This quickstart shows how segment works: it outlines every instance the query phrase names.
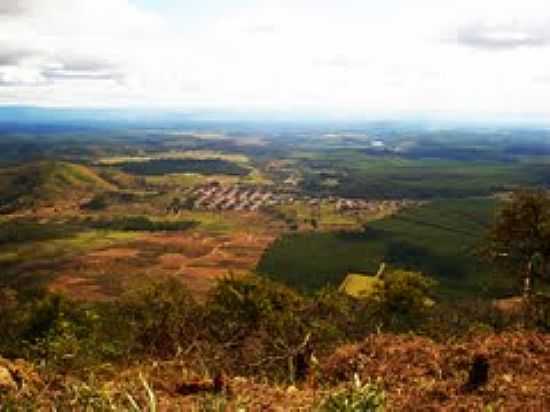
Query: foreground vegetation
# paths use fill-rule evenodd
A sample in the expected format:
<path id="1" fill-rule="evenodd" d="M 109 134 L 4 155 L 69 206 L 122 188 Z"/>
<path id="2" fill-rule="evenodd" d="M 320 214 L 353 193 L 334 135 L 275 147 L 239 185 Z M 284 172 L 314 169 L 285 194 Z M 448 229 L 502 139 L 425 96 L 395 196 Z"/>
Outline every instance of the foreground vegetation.
<path id="1" fill-rule="evenodd" d="M 141 410 L 155 410 L 146 406 L 168 396 L 171 405 L 203 404 L 214 395 L 218 410 L 225 410 L 223 405 L 252 405 L 255 399 L 243 399 L 227 388 L 232 385 L 244 390 L 263 380 L 273 388 L 298 385 L 302 405 L 322 411 L 339 410 L 337 406 L 351 403 L 370 405 L 365 411 L 384 406 L 391 408 L 412 406 L 421 399 L 441 405 L 430 391 L 421 391 L 409 382 L 408 373 L 390 369 L 403 362 L 391 359 L 417 350 L 428 355 L 428 348 L 450 340 L 471 342 L 473 336 L 479 343 L 488 337 L 497 346 L 500 339 L 530 339 L 527 331 L 548 331 L 550 307 L 535 302 L 529 318 L 509 316 L 480 301 L 471 301 L 459 306 L 442 304 L 426 305 L 426 299 L 433 293 L 431 281 L 414 272 L 391 271 L 366 299 L 358 300 L 328 289 L 307 298 L 279 284 L 256 278 L 224 280 L 210 293 L 207 302 L 198 303 L 179 282 L 171 281 L 143 285 L 130 291 L 118 301 L 98 304 L 75 303 L 58 296 L 40 293 L 22 295 L 2 289 L 0 355 L 7 359 L 24 358 L 28 364 L 16 363 L 8 367 L 21 373 L 22 386 L 0 388 L 4 404 L 12 410 L 45 407 L 102 410 L 132 409 L 134 402 L 143 405 Z M 450 358 L 449 377 L 434 377 L 436 385 L 462 385 L 475 352 L 473 348 L 461 354 L 462 360 Z M 450 400 L 478 406 L 515 402 L 502 392 L 483 391 L 479 392 L 449 395 Z M 373 371 L 376 364 L 361 364 L 369 350 L 386 366 L 388 373 Z M 495 334 L 518 327 L 521 320 L 524 336 L 498 338 Z M 409 399 L 405 399 L 391 382 L 402 378 Z M 426 374 L 431 365 L 423 358 L 416 366 Z M 400 337 L 396 334 L 412 333 L 432 339 Z M 216 388 L 216 379 L 223 379 L 223 386 Z M 261 390 L 269 403 L 269 389 Z M 388 347 L 399 348 L 398 352 L 387 352 Z M 504 368 L 495 360 L 496 371 Z M 148 365 L 166 365 L 159 369 Z M 357 346 L 344 346 L 365 341 Z M 233 380 L 239 375 L 244 381 Z M 212 384 L 207 379 L 217 377 Z M 58 390 L 48 390 L 54 384 Z"/>

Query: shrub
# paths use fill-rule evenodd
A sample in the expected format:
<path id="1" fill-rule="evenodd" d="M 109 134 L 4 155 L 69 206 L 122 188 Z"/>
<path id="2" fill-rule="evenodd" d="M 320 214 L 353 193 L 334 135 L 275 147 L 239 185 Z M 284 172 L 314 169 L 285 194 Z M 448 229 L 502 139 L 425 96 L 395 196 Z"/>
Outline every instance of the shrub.
<path id="1" fill-rule="evenodd" d="M 128 217 L 124 217 L 101 221 L 93 222 L 91 226 L 98 229 L 105 229 L 123 231 L 183 231 L 189 229 L 194 226 L 197 222 L 189 221 L 154 221 L 145 216 L 130 216 Z"/>
<path id="2" fill-rule="evenodd" d="M 184 286 L 174 278 L 169 280 L 156 282 L 131 291 L 122 298 L 120 306 L 120 316 L 126 320 L 133 335 L 133 345 L 132 351 L 143 352 L 163 357 L 172 356 L 180 352 L 184 346 L 191 344 L 199 334 L 203 310 L 201 306 L 197 304 Z"/>
<path id="3" fill-rule="evenodd" d="M 293 378 L 293 360 L 310 331 L 310 326 L 304 316 L 307 300 L 288 288 L 266 280 L 228 278 L 220 282 L 207 303 L 207 323 L 212 340 L 222 345 L 228 353 L 224 358 L 225 367 L 243 373 L 264 373 L 280 379 Z"/>
<path id="4" fill-rule="evenodd" d="M 376 316 L 384 327 L 398 332 L 411 330 L 419 326 L 425 319 L 434 304 L 431 298 L 436 282 L 420 273 L 400 270 L 395 270 L 384 274 L 383 282 L 378 283 L 374 286 L 374 290 L 369 299 L 373 304 L 373 308 L 376 312 Z"/>
<path id="5" fill-rule="evenodd" d="M 61 299 L 55 309 L 50 309 L 50 315 L 46 318 L 49 325 L 47 329 L 36 328 L 37 322 L 32 320 L 22 335 L 28 339 L 28 350 L 32 358 L 44 360 L 50 367 L 66 370 L 82 371 L 87 367 L 93 367 L 100 363 L 120 359 L 126 352 L 129 343 L 126 322 L 118 316 L 115 306 L 110 304 L 96 305 L 76 304 L 70 301 Z M 43 321 L 42 309 L 33 312 L 32 317 L 37 317 Z"/>
<path id="6" fill-rule="evenodd" d="M 317 344 L 323 346 L 330 346 L 336 343 L 356 340 L 362 338 L 372 332 L 375 332 L 380 323 L 373 308 L 374 304 L 370 300 L 357 299 L 339 291 L 337 288 L 328 287 L 322 289 L 313 296 L 309 316 L 311 324 L 316 326 L 318 332 L 316 335 Z"/>
<path id="7" fill-rule="evenodd" d="M 324 400 L 318 408 L 316 412 L 376 412 L 385 410 L 385 393 L 378 383 L 372 383 L 362 384 L 356 374 L 355 381 L 351 386 L 330 395 Z"/>
<path id="8" fill-rule="evenodd" d="M 22 244 L 27 242 L 47 240 L 61 238 L 71 234 L 75 232 L 75 227 L 60 224 L 50 223 L 43 224 L 21 219 L 15 219 L 8 222 L 0 223 L 0 245 Z"/>
<path id="9" fill-rule="evenodd" d="M 107 196 L 104 194 L 98 194 L 93 197 L 90 201 L 83 205 L 82 204 L 82 209 L 94 211 L 98 211 L 103 210 L 107 208 L 108 204 Z"/>
<path id="10" fill-rule="evenodd" d="M 23 357 L 30 360 L 38 360 L 49 368 L 80 371 L 87 366 L 92 367 L 102 362 L 120 359 L 125 354 L 130 341 L 126 319 L 122 319 L 115 304 L 91 304 L 77 303 L 52 294 L 39 293 L 34 296 L 28 294 L 28 302 L 21 299 L 16 305 L 4 310 L 0 309 L 0 326 L 2 330 L 0 337 L 0 355 L 7 357 Z"/>
<path id="11" fill-rule="evenodd" d="M 123 405 L 117 405 L 108 392 L 102 389 L 94 379 L 89 379 L 89 382 L 62 382 L 63 387 L 62 390 L 55 400 L 52 410 L 71 410 L 94 411 L 113 411 L 117 410 L 117 406 Z"/>
<path id="12" fill-rule="evenodd" d="M 295 292 L 286 287 L 267 280 L 241 279 L 228 278 L 220 281 L 217 287 L 212 294 L 208 303 L 209 317 L 216 326 L 212 333 L 219 335 L 220 340 L 228 340 L 237 335 L 246 334 L 263 326 L 276 326 L 279 316 L 285 316 L 290 312 L 298 312 L 304 303 L 304 299 Z M 216 323 L 223 319 L 222 326 Z"/>
<path id="13" fill-rule="evenodd" d="M 414 272 L 395 271 L 388 273 L 372 295 L 364 299 L 355 299 L 332 288 L 324 289 L 314 295 L 305 296 L 285 286 L 265 279 L 253 277 L 224 279 L 213 289 L 205 302 L 197 302 L 181 282 L 176 279 L 158 281 L 132 289 L 115 302 L 86 304 L 73 302 L 57 296 L 45 293 L 14 295 L 13 291 L 0 291 L 0 297 L 8 297 L 0 307 L 0 356 L 19 357 L 36 360 L 54 369 L 79 374 L 104 362 L 134 361 L 149 356 L 156 359 L 178 357 L 201 368 L 201 372 L 213 375 L 221 371 L 234 375 L 263 377 L 271 381 L 294 381 L 303 379 L 317 368 L 313 358 L 322 359 L 342 344 L 360 341 L 377 330 L 392 332 L 415 332 L 442 340 L 469 333 L 472 328 L 501 330 L 509 326 L 491 308 L 490 303 L 435 304 L 429 299 L 433 282 Z M 536 307 L 536 319 L 524 327 L 548 328 L 549 306 L 542 298 Z"/>
<path id="14" fill-rule="evenodd" d="M 371 303 L 352 298 L 332 288 L 323 289 L 314 296 L 304 296 L 287 287 L 263 278 L 253 278 L 239 279 L 230 278 L 221 281 L 206 304 L 207 315 L 205 325 L 209 328 L 208 335 L 211 342 L 217 342 L 224 349 L 215 357 L 217 365 L 223 364 L 225 368 L 239 374 L 253 374 L 266 375 L 277 380 L 299 380 L 315 366 L 311 355 L 320 356 L 329 353 L 339 344 L 354 339 L 359 339 L 376 330 L 376 324 L 369 309 Z"/>

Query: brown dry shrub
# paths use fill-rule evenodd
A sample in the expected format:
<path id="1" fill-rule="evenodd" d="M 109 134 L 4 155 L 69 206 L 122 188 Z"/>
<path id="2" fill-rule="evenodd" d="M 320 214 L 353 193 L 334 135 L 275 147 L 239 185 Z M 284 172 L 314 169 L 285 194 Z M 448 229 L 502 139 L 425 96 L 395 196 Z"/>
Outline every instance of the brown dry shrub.
<path id="1" fill-rule="evenodd" d="M 360 344 L 342 347 L 322 363 L 320 375 L 325 382 L 333 384 L 348 380 L 357 372 L 363 380 L 378 378 L 383 380 L 392 410 L 478 410 L 489 404 L 509 410 L 544 410 L 550 403 L 550 335 L 533 332 L 519 331 L 500 334 L 482 334 L 466 338 L 461 342 L 442 344 L 417 336 L 373 335 Z M 473 358 L 481 352 L 489 361 L 489 383 L 479 390 L 467 392 L 464 387 Z"/>

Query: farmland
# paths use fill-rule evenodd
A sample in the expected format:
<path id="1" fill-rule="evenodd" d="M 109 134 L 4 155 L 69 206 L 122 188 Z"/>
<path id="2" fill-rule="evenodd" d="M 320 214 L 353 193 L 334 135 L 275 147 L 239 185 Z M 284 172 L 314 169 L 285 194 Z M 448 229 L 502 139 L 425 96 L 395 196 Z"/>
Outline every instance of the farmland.
<path id="1" fill-rule="evenodd" d="M 336 150 L 328 153 L 317 154 L 312 158 L 301 158 L 300 163 L 304 169 L 302 186 L 304 191 L 314 193 L 331 193 L 345 197 L 404 198 L 418 198 L 427 199 L 441 197 L 487 196 L 495 192 L 509 190 L 519 186 L 542 184 L 547 177 L 547 166 L 535 159 L 534 163 L 510 162 L 459 161 L 450 159 L 413 159 L 398 157 L 394 155 L 376 156 L 344 150 Z M 326 182 L 335 179 L 337 183 L 327 187 Z"/>
<path id="2" fill-rule="evenodd" d="M 85 300 L 106 300 L 119 296 L 125 289 L 148 279 L 161 278 L 178 278 L 198 295 L 202 295 L 220 279 L 231 274 L 237 275 L 252 272 L 266 247 L 273 241 L 277 225 L 260 216 L 243 218 L 236 216 L 228 224 L 216 216 L 206 213 L 193 214 L 194 221 L 187 220 L 161 219 L 151 220 L 142 216 L 96 219 L 73 219 L 70 223 L 50 218 L 48 223 L 23 220 L 1 224 L 0 263 L 3 269 L 2 284 L 22 290 L 37 287 L 46 287 L 74 298 Z"/>
<path id="3" fill-rule="evenodd" d="M 326 285 L 339 286 L 347 273 L 375 273 L 383 261 L 394 266 L 417 270 L 434 277 L 440 284 L 440 294 L 455 297 L 488 294 L 500 294 L 508 292 L 514 286 L 500 281 L 490 269 L 476 258 L 475 253 L 483 238 L 484 227 L 489 221 L 495 201 L 490 199 L 469 199 L 468 201 L 458 200 L 439 201 L 413 209 L 408 209 L 398 214 L 367 224 L 364 230 L 351 232 L 303 233 L 285 235 L 278 239 L 263 257 L 258 267 L 259 272 L 305 291 L 314 291 Z"/>

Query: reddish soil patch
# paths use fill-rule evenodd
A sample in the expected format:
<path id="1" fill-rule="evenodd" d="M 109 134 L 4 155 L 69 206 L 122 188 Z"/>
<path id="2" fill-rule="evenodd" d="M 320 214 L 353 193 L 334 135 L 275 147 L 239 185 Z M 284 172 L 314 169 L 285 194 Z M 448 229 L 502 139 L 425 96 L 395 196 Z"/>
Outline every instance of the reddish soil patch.
<path id="1" fill-rule="evenodd" d="M 186 257 L 179 254 L 171 253 L 173 254 L 165 254 L 160 256 L 158 260 L 159 260 L 159 265 L 162 269 L 169 270 L 180 270 L 188 264 L 189 259 Z"/>
<path id="2" fill-rule="evenodd" d="M 48 287 L 52 291 L 59 292 L 78 300 L 103 300 L 115 297 L 123 291 L 125 282 L 131 277 L 145 275 L 143 262 L 139 257 L 140 249 L 114 247 L 90 252 L 59 263 L 55 269 L 55 277 Z"/>
<path id="3" fill-rule="evenodd" d="M 86 255 L 87 258 L 92 259 L 96 258 L 99 259 L 123 259 L 134 258 L 139 254 L 139 250 L 127 248 L 112 248 L 110 249 L 101 250 L 92 252 Z"/>
<path id="4" fill-rule="evenodd" d="M 229 235 L 215 236 L 198 231 L 182 233 L 162 233 L 146 234 L 125 246 L 96 250 L 60 263 L 54 268 L 55 278 L 49 289 L 64 293 L 76 299 L 95 300 L 116 297 L 137 280 L 145 278 L 176 277 L 200 298 L 220 279 L 231 274 L 237 275 L 254 270 L 264 251 L 274 239 L 275 235 L 258 234 L 246 232 L 236 232 Z"/>
<path id="5" fill-rule="evenodd" d="M 187 234 L 149 234 L 144 236 L 138 241 L 132 244 L 135 248 L 152 250 L 178 253 L 190 258 L 196 258 L 209 254 L 218 242 L 217 238 L 204 236 L 197 232 L 191 232 Z"/>
<path id="6" fill-rule="evenodd" d="M 104 293 L 99 285 L 95 284 L 93 280 L 84 278 L 69 276 L 71 275 L 63 275 L 58 277 L 49 285 L 48 289 L 53 292 L 71 296 L 71 298 L 79 300 L 105 300 L 109 298 L 108 294 Z"/>
<path id="7" fill-rule="evenodd" d="M 208 245 L 210 251 L 206 254 L 196 254 L 195 257 L 170 254 L 166 254 L 159 257 L 159 265 L 155 268 L 165 270 L 173 270 L 170 274 L 179 277 L 189 289 L 199 295 L 203 295 L 214 285 L 215 281 L 231 274 L 239 275 L 243 272 L 249 272 L 254 270 L 264 250 L 274 240 L 274 236 L 260 236 L 253 234 L 238 232 L 229 236 L 213 238 L 202 238 L 195 236 L 193 240 L 198 245 Z M 177 270 L 173 271 L 178 266 Z"/>

